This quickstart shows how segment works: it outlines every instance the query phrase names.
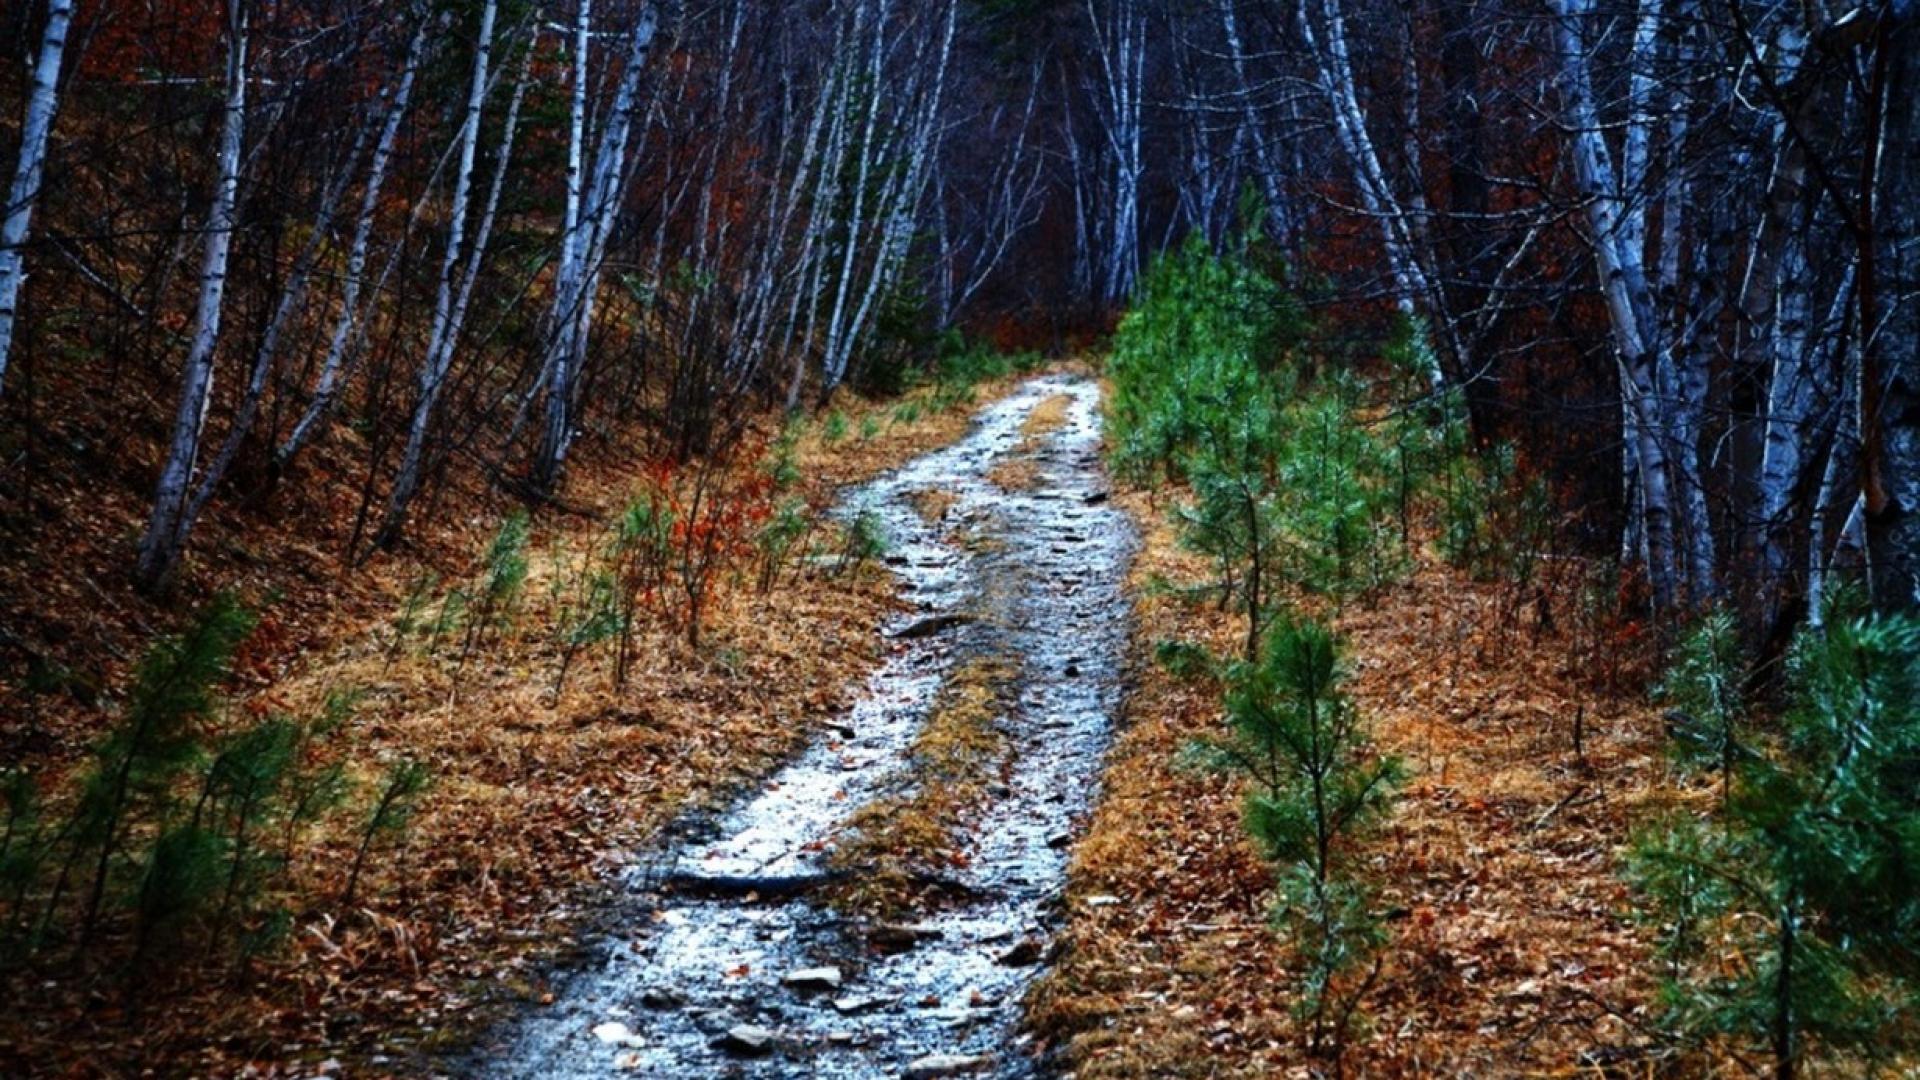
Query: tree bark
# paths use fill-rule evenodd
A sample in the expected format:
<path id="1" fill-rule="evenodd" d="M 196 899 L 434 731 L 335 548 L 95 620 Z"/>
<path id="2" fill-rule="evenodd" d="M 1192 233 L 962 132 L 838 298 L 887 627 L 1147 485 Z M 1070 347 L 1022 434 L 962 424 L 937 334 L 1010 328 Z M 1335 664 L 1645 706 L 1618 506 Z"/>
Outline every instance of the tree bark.
<path id="1" fill-rule="evenodd" d="M 0 222 L 0 391 L 4 388 L 18 300 L 25 275 L 23 248 L 27 240 L 33 208 L 43 181 L 47 146 L 58 103 L 58 85 L 72 9 L 72 0 L 49 0 L 38 60 L 35 65 L 13 178 L 5 207 L 5 217 Z"/>
<path id="2" fill-rule="evenodd" d="M 248 15 L 245 0 L 228 0 L 226 86 L 216 160 L 217 182 L 207 221 L 194 326 L 169 448 L 156 488 L 147 528 L 140 543 L 135 572 L 139 585 L 150 591 L 161 587 L 175 567 L 185 538 L 186 510 L 211 394 L 232 237 L 236 224 L 246 106 Z"/>

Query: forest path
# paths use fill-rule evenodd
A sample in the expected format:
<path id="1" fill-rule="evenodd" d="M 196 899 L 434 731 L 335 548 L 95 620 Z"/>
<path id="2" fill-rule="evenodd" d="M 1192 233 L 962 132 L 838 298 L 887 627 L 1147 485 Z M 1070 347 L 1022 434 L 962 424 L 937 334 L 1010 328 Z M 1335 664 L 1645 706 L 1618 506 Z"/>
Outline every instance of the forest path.
<path id="1" fill-rule="evenodd" d="M 1041 970 L 1065 875 L 1069 839 L 1090 804 L 1117 708 L 1128 630 L 1125 570 L 1136 543 L 1128 517 L 1109 503 L 1100 457 L 1100 390 L 1086 377 L 1047 374 L 981 410 L 967 437 L 854 491 L 841 512 L 869 515 L 887 534 L 887 561 L 912 609 L 888 627 L 893 649 L 833 738 L 817 743 L 724 816 L 630 872 L 631 904 L 592 965 L 557 983 L 554 1002 L 525 1017 L 471 1064 L 474 1072 L 501 1076 L 581 1077 L 626 1073 L 649 1076 L 850 1077 L 1026 1074 L 1034 1068 L 1018 1034 L 1022 994 Z M 832 902 L 834 847 L 915 800 L 929 782 L 916 742 L 964 673 L 984 665 L 1002 673 L 989 700 L 992 755 L 979 804 L 965 808 L 958 846 L 921 910 L 895 924 L 849 916 Z"/>

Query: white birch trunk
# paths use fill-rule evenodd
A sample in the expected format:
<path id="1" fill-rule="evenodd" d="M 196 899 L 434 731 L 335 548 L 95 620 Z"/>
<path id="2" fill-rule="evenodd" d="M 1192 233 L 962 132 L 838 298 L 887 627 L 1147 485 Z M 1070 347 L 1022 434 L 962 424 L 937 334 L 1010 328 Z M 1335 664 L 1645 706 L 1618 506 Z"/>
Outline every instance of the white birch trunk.
<path id="1" fill-rule="evenodd" d="M 639 87 L 657 28 L 657 16 L 649 4 L 639 14 L 629 36 L 629 49 L 618 87 L 596 151 L 592 184 L 579 221 L 585 240 L 576 253 L 577 261 L 569 293 L 558 301 L 566 305 L 556 312 L 557 344 L 547 389 L 545 426 L 534 469 L 535 485 L 545 491 L 556 481 L 574 437 L 574 401 L 578 373 L 584 362 L 600 272 L 627 180 L 632 126 L 639 104 Z"/>
<path id="2" fill-rule="evenodd" d="M 375 544 L 386 548 L 398 539 L 413 498 L 419 488 L 432 419 L 451 360 L 458 273 L 465 247 L 465 235 L 482 112 L 488 85 L 498 0 L 487 0 L 482 8 L 471 79 L 461 131 L 459 162 L 449 209 L 448 237 L 442 259 L 433 318 L 426 353 L 417 378 L 416 400 L 410 421 L 408 439 Z"/>
<path id="3" fill-rule="evenodd" d="M 1561 57 L 1563 89 L 1570 125 L 1570 148 L 1600 282 L 1619 359 L 1624 407 L 1634 414 L 1624 429 L 1633 439 L 1648 558 L 1647 569 L 1656 605 L 1664 608 L 1676 601 L 1674 518 L 1666 446 L 1668 427 L 1660 398 L 1658 343 L 1652 329 L 1641 250 L 1623 242 L 1627 236 L 1644 234 L 1622 221 L 1627 212 L 1594 102 L 1587 49 L 1579 22 L 1590 14 L 1590 0 L 1551 0 Z"/>
<path id="4" fill-rule="evenodd" d="M 830 394 L 845 376 L 847 360 L 844 344 L 847 314 L 860 246 L 860 236 L 866 224 L 867 191 L 876 153 L 887 26 L 892 0 L 878 0 L 878 9 L 871 21 L 873 32 L 867 89 L 868 97 L 860 142 L 854 194 L 845 247 L 837 275 L 834 301 L 828 320 L 824 359 L 823 392 Z M 864 2 L 860 10 L 864 16 L 866 10 Z"/>
<path id="5" fill-rule="evenodd" d="M 58 103 L 58 85 L 72 9 L 72 0 L 48 0 L 47 20 L 32 78 L 17 160 L 0 228 L 0 389 L 4 389 L 17 306 L 25 274 L 23 247 L 28 238 L 33 207 L 42 184 L 47 146 Z"/>
<path id="6" fill-rule="evenodd" d="M 1236 14 L 1237 0 L 1222 0 L 1220 7 L 1223 28 L 1240 108 L 1242 129 L 1250 137 L 1260 188 L 1264 196 L 1272 237 L 1284 240 L 1290 233 L 1290 218 L 1267 136 L 1254 99 L 1254 89 L 1247 70 L 1246 50 L 1239 28 Z"/>
<path id="7" fill-rule="evenodd" d="M 140 544 L 135 577 L 148 589 L 158 588 L 174 570 L 183 544 L 186 504 L 193 478 L 211 394 L 232 236 L 236 223 L 246 105 L 248 14 L 244 0 L 230 0 L 228 11 L 228 45 L 221 127 L 217 142 L 215 193 L 207 219 L 195 320 L 168 452 L 157 484 L 147 527 Z"/>
<path id="8" fill-rule="evenodd" d="M 334 405 L 357 331 L 369 249 L 381 197 L 402 123 L 407 113 L 419 66 L 425 51 L 429 21 L 423 20 L 411 41 L 396 88 L 392 92 L 363 190 L 353 238 L 347 257 L 339 307 L 311 399 L 285 440 L 276 451 L 272 467 L 275 473 L 282 472 L 325 422 Z"/>
<path id="9" fill-rule="evenodd" d="M 338 175 L 327 185 L 308 240 L 297 257 L 256 350 L 243 395 L 220 448 L 202 474 L 190 500 L 179 530 L 188 535 L 227 473 L 253 427 L 272 372 L 278 360 L 281 339 L 287 327 L 305 305 L 312 273 L 332 234 L 335 215 L 359 161 L 369 129 L 364 119 Z"/>

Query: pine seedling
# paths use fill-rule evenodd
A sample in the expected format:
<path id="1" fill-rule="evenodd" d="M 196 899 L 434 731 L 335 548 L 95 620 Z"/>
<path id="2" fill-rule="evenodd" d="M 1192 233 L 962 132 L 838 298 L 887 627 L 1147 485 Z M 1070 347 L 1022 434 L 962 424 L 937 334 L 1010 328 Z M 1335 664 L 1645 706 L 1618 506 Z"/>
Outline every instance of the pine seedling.
<path id="1" fill-rule="evenodd" d="M 463 667 L 480 638 L 485 632 L 510 619 L 528 575 L 527 547 L 530 533 L 530 523 L 525 511 L 516 511 L 506 519 L 490 545 L 469 618 L 459 666 Z"/>
<path id="2" fill-rule="evenodd" d="M 1228 715 L 1233 734 L 1215 747 L 1257 782 L 1247 797 L 1246 818 L 1249 830 L 1273 862 L 1305 864 L 1318 882 L 1334 877 L 1352 843 L 1385 816 L 1403 772 L 1397 759 L 1372 756 L 1361 716 L 1339 686 L 1344 676 L 1339 639 L 1321 623 L 1282 613 L 1267 636 L 1258 664 L 1241 664 L 1229 675 Z"/>
<path id="3" fill-rule="evenodd" d="M 793 553 L 812 530 L 813 521 L 804 498 L 792 497 L 782 501 L 759 531 L 756 538 L 761 563 L 758 581 L 759 590 L 763 595 L 770 592 Z"/>
<path id="4" fill-rule="evenodd" d="M 1656 696 L 1667 708 L 1671 753 L 1685 769 L 1713 769 L 1719 771 L 1723 805 L 1731 798 L 1735 765 L 1744 753 L 1746 707 L 1743 688 L 1747 666 L 1733 614 L 1720 608 L 1701 616 L 1679 641 L 1673 662 L 1656 689 Z"/>
<path id="5" fill-rule="evenodd" d="M 341 901 L 342 908 L 351 908 L 356 897 L 359 883 L 371 852 L 381 838 L 402 833 L 416 812 L 418 799 L 428 785 L 430 777 L 425 765 L 413 759 L 402 759 L 390 767 L 374 803 L 361 830 L 361 837 Z"/>
<path id="6" fill-rule="evenodd" d="M 770 447 L 765 469 L 775 491 L 785 491 L 799 483 L 801 476 L 797 460 L 798 445 L 805 430 L 805 421 L 803 416 L 796 414 L 787 421 Z"/>
<path id="7" fill-rule="evenodd" d="M 878 516 L 869 508 L 862 507 L 846 525 L 844 538 L 836 573 L 842 574 L 858 569 L 867 563 L 884 557 L 888 546 L 885 530 Z"/>
<path id="8" fill-rule="evenodd" d="M 1310 1051 L 1338 1060 L 1355 1024 L 1358 1002 L 1379 970 L 1376 957 L 1386 937 L 1369 908 L 1369 892 L 1357 877 L 1357 846 L 1390 810 L 1404 772 L 1397 759 L 1372 754 L 1360 714 L 1340 688 L 1344 675 L 1340 642 L 1330 628 L 1284 613 L 1266 636 L 1258 662 L 1238 664 L 1228 676 L 1229 736 L 1195 747 L 1200 759 L 1235 769 L 1254 780 L 1245 797 L 1244 825 L 1265 856 L 1280 867 L 1276 920 L 1293 941 L 1306 967 L 1300 1007 Z"/>
<path id="9" fill-rule="evenodd" d="M 1920 620 L 1866 615 L 1802 631 L 1788 658 L 1789 701 L 1778 744 L 1754 748 L 1731 763 L 1731 793 L 1716 830 L 1685 814 L 1642 831 L 1631 854 L 1628 873 L 1648 902 L 1650 920 L 1662 927 L 1669 974 L 1664 995 L 1669 1023 L 1682 1035 L 1720 1037 L 1766 1049 L 1776 1076 L 1790 1079 L 1812 1058 L 1883 1053 L 1911 1042 L 1914 1033 L 1899 1019 L 1915 999 L 1920 952 L 1920 666 Z"/>
<path id="10" fill-rule="evenodd" d="M 262 848 L 260 837 L 287 809 L 283 801 L 284 790 L 295 767 L 302 740 L 301 726 L 283 717 L 271 717 L 231 738 L 209 767 L 203 806 L 213 818 L 216 831 L 225 845 L 227 865 L 219 903 L 209 933 L 208 953 L 216 951 L 232 919 L 246 917 L 265 882 L 283 867 L 279 852 Z"/>
<path id="11" fill-rule="evenodd" d="M 94 749 L 93 760 L 83 777 L 71 832 L 74 842 L 47 906 L 50 921 L 78 857 L 92 860 L 90 884 L 82 913 L 82 939 L 89 938 L 102 910 L 131 817 L 145 809 L 159 820 L 171 803 L 173 782 L 201 751 L 199 724 L 214 708 L 216 685 L 227 676 L 233 652 L 255 626 L 253 615 L 224 593 L 213 601 L 185 633 L 161 639 L 142 659 L 124 716 Z M 166 879 L 156 884 L 156 910 L 165 909 L 174 886 L 172 875 L 186 870 L 176 864 L 163 867 Z M 183 859 L 197 848 L 197 841 L 179 837 L 169 860 Z"/>
<path id="12" fill-rule="evenodd" d="M 203 909 L 219 891 L 225 850 L 220 836 L 195 820 L 162 831 L 148 857 L 137 896 L 138 934 L 131 974 L 144 970 L 144 960 L 178 938 L 188 920 Z"/>
<path id="13" fill-rule="evenodd" d="M 439 577 L 430 570 L 414 577 L 410 583 L 399 614 L 395 617 L 393 642 L 388 652 L 386 664 L 390 668 L 411 636 L 421 629 L 421 619 L 431 596 L 438 586 Z"/>
<path id="14" fill-rule="evenodd" d="M 1155 642 L 1155 658 L 1157 663 L 1176 678 L 1186 680 L 1217 677 L 1220 669 L 1220 661 L 1202 645 L 1192 641 L 1163 639 Z"/>
<path id="15" fill-rule="evenodd" d="M 563 608 L 559 622 L 561 657 L 552 691 L 552 698 L 557 703 L 563 691 L 569 671 L 581 651 L 617 638 L 621 634 L 622 622 L 618 585 L 611 574 L 602 571 L 589 574 L 585 595 L 577 605 L 571 604 Z"/>
<path id="16" fill-rule="evenodd" d="M 625 685 L 633 653 L 633 642 L 642 606 L 657 601 L 667 588 L 676 514 L 663 496 L 654 494 L 630 503 L 619 519 L 610 553 L 613 574 L 618 584 L 619 623 L 615 670 L 615 686 Z"/>
<path id="17" fill-rule="evenodd" d="M 344 764 L 337 761 L 308 766 L 307 761 L 327 738 L 349 719 L 361 695 L 358 691 L 336 691 L 328 694 L 320 714 L 300 728 L 284 797 L 284 819 L 281 824 L 281 850 L 279 862 L 283 871 L 289 871 L 294 863 L 299 839 L 304 829 L 344 802 L 350 789 Z"/>
<path id="18" fill-rule="evenodd" d="M 32 774 L 23 768 L 13 768 L 0 777 L 0 797 L 5 803 L 5 831 L 0 833 L 0 895 L 6 902 L 6 922 L 0 925 L 0 964 L 12 958 L 15 952 L 24 950 L 20 936 L 28 893 L 39 878 L 46 852 L 42 841 L 39 793 Z"/>
<path id="19" fill-rule="evenodd" d="M 844 440 L 847 436 L 850 422 L 842 411 L 835 409 L 826 416 L 822 424 L 822 441 L 825 445 L 832 446 Z"/>

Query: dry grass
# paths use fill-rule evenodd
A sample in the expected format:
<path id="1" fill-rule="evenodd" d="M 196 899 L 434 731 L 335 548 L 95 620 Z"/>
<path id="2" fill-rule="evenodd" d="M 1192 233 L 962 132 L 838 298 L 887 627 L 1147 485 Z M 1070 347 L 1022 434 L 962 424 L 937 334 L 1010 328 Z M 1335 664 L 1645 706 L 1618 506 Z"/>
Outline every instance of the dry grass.
<path id="1" fill-rule="evenodd" d="M 1024 373 L 984 382 L 972 389 L 972 404 L 940 410 L 938 387 L 924 386 L 896 399 L 869 399 L 847 389 L 837 393 L 832 406 L 846 418 L 847 435 L 828 443 L 819 424 L 814 424 L 800 444 L 803 467 L 810 480 L 838 488 L 895 468 L 926 450 L 958 440 L 970 428 L 976 405 L 999 398 L 1036 374 Z M 872 429 L 870 438 L 862 432 Z"/>
<path id="2" fill-rule="evenodd" d="M 948 513 L 958 501 L 958 496 L 954 492 L 943 489 L 926 489 L 913 493 L 910 499 L 916 512 L 930 525 L 937 525 L 944 521 Z"/>
<path id="3" fill-rule="evenodd" d="M 1019 431 L 1022 437 L 1012 452 L 986 474 L 989 481 L 1003 490 L 1013 493 L 1033 491 L 1039 484 L 1041 478 L 1036 456 L 1043 447 L 1047 437 L 1061 428 L 1066 422 L 1068 409 L 1074 400 L 1071 395 L 1059 394 L 1048 398 L 1039 403 L 1022 422 Z"/>
<path id="4" fill-rule="evenodd" d="M 1030 492 L 1037 487 L 1040 479 L 1038 466 L 1031 457 L 1023 454 L 1004 459 L 987 472 L 987 480 L 1008 493 Z"/>
<path id="5" fill-rule="evenodd" d="M 1040 402 L 1022 423 L 1020 431 L 1030 446 L 1065 425 L 1067 412 L 1074 399 L 1069 394 L 1058 394 Z"/>
<path id="6" fill-rule="evenodd" d="M 1616 853 L 1661 772 L 1653 758 L 1658 719 L 1643 705 L 1592 698 L 1572 676 L 1568 643 L 1530 625 L 1502 626 L 1500 592 L 1425 559 L 1410 580 L 1338 617 L 1355 665 L 1350 690 L 1372 723 L 1375 743 L 1407 760 L 1412 778 L 1386 834 L 1373 840 L 1373 872 L 1392 935 L 1382 979 L 1363 1005 L 1372 1022 L 1348 1063 L 1360 1076 L 1571 1075 L 1589 1050 L 1636 1053 L 1645 1041 L 1639 1027 L 1652 994 L 1644 931 L 1630 922 L 1631 899 L 1616 874 Z M 1308 1075 L 1290 1010 L 1294 976 L 1285 947 L 1268 925 L 1272 875 L 1243 836 L 1237 781 L 1176 766 L 1181 748 L 1222 721 L 1218 686 L 1174 677 L 1152 661 L 1154 642 L 1186 639 L 1230 655 L 1241 638 L 1243 619 L 1163 593 L 1140 592 L 1134 643 L 1136 686 L 1127 706 L 1127 726 L 1111 755 L 1101 803 L 1070 874 L 1068 954 L 1030 1000 L 1037 1027 L 1057 1043 L 1077 1077 Z M 1206 581 L 1208 565 L 1180 548 L 1162 513 L 1136 491 L 1123 497 L 1146 536 L 1133 583 Z M 1571 753 L 1571 724 L 1584 715 L 1586 761 Z"/>
<path id="7" fill-rule="evenodd" d="M 1005 694 L 1017 669 L 1004 659 L 989 657 L 964 662 L 949 675 L 910 750 L 911 767 L 903 793 L 864 806 L 847 821 L 847 835 L 838 842 L 831 859 L 836 867 L 852 872 L 846 884 L 836 890 L 833 902 L 844 910 L 882 919 L 897 917 L 915 908 L 947 872 L 964 865 L 966 825 L 973 812 L 984 803 L 1007 761 L 1010 743 L 1003 724 Z"/>

